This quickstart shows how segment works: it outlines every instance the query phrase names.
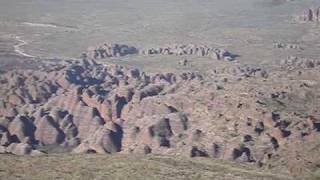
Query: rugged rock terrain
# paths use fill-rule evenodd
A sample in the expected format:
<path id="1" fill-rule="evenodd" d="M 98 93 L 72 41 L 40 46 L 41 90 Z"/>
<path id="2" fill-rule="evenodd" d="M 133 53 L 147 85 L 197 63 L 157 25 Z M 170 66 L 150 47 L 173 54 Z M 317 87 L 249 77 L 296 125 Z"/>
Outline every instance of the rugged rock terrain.
<path id="1" fill-rule="evenodd" d="M 82 0 L 74 1 L 35 1 L 21 2 L 17 0 L 0 1 L 0 179 L 129 179 L 242 179 L 308 179 L 315 171 L 318 179 L 320 172 L 320 126 L 319 101 L 320 95 L 319 64 L 319 7 L 315 5 L 315 0 L 295 1 L 291 0 L 203 1 L 136 1 L 132 3 L 111 0 L 107 6 Z M 76 59 L 89 44 L 99 44 L 84 51 L 80 58 Z M 124 43 L 100 43 L 105 40 Z"/>
<path id="2" fill-rule="evenodd" d="M 136 69 L 130 69 L 115 65 L 102 65 L 88 58 L 78 61 L 63 61 L 44 66 L 37 70 L 20 69 L 3 72 L 0 77 L 0 153 L 40 155 L 52 152 L 93 153 L 119 153 L 178 155 L 193 157 L 208 157 L 253 164 L 261 167 L 285 169 L 295 175 L 318 166 L 320 119 L 318 109 L 319 87 L 319 70 L 317 61 L 296 59 L 279 62 L 280 69 L 269 71 L 259 67 L 234 65 L 228 68 L 218 68 L 202 73 L 187 72 L 179 74 L 168 73 L 149 75 Z"/>

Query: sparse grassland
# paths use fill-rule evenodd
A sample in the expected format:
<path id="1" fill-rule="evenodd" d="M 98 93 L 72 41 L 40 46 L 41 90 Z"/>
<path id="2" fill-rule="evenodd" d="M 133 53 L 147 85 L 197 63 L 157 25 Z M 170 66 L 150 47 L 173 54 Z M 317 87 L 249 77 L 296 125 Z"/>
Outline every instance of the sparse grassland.
<path id="1" fill-rule="evenodd" d="M 283 174 L 278 174 L 256 168 L 251 166 L 241 165 L 229 162 L 224 162 L 220 160 L 197 158 L 187 158 L 167 156 L 155 156 L 121 155 L 123 154 L 111 155 L 97 155 L 93 154 L 83 155 L 57 154 L 55 155 L 43 156 L 39 157 L 2 155 L 0 157 L 0 179 L 29 179 L 27 180 L 36 179 L 42 180 L 57 179 L 114 179 L 146 179 L 150 180 L 155 179 L 230 179 L 261 179 L 265 180 L 288 179 L 292 178 Z"/>

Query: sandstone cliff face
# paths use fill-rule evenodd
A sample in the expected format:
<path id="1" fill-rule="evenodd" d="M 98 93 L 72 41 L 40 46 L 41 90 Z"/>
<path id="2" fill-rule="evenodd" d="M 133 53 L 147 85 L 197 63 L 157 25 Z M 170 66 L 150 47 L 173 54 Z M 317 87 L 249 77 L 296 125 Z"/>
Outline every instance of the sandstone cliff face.
<path id="1" fill-rule="evenodd" d="M 135 153 L 176 154 L 194 157 L 199 156 L 224 159 L 246 163 L 255 163 L 259 166 L 266 167 L 280 161 L 293 172 L 297 172 L 296 167 L 309 167 L 316 164 L 317 159 L 309 158 L 318 153 L 314 148 L 309 154 L 304 151 L 303 146 L 317 147 L 320 129 L 318 106 L 319 89 L 318 70 L 318 62 L 312 61 L 313 65 L 303 65 L 302 60 L 286 61 L 282 63 L 282 69 L 271 73 L 261 68 L 252 66 L 235 66 L 231 68 L 213 69 L 209 78 L 193 72 L 177 74 L 171 73 L 157 74 L 150 76 L 136 69 L 129 69 L 114 65 L 101 65 L 89 59 L 84 59 L 80 61 L 54 65 L 35 71 L 9 71 L 0 75 L 0 153 L 40 155 L 42 147 L 55 147 L 64 148 L 75 153 Z"/>

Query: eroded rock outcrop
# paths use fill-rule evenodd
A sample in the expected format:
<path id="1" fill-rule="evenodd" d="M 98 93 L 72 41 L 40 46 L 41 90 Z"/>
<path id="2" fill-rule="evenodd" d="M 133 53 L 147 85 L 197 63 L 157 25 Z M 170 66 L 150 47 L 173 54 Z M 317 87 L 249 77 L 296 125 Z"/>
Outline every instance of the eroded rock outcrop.
<path id="1" fill-rule="evenodd" d="M 312 7 L 314 8 L 309 8 L 305 10 L 304 11 L 298 18 L 300 21 L 305 22 L 319 22 L 320 20 L 320 7 Z"/>
<path id="2" fill-rule="evenodd" d="M 35 132 L 35 137 L 41 144 L 46 145 L 58 144 L 62 143 L 65 137 L 64 133 L 61 131 L 53 118 L 47 115 L 35 121 L 35 123 L 36 128 L 37 128 Z"/>
<path id="3" fill-rule="evenodd" d="M 299 50 L 303 50 L 303 48 L 297 43 L 289 43 L 277 42 L 273 44 L 273 47 L 279 49 L 290 49 Z"/>
<path id="4" fill-rule="evenodd" d="M 88 48 L 89 52 L 88 56 L 93 58 L 96 59 L 102 59 L 110 57 L 118 57 L 123 56 L 136 54 L 138 53 L 138 49 L 132 46 L 129 46 L 124 44 L 120 44 L 114 43 L 116 44 L 110 44 L 106 43 L 96 48 Z"/>
<path id="5" fill-rule="evenodd" d="M 130 69 L 115 65 L 101 65 L 90 59 L 84 59 L 80 61 L 70 62 L 30 71 L 10 70 L 0 76 L 0 153 L 41 155 L 43 149 L 59 148 L 76 153 L 107 153 L 176 154 L 187 156 L 216 158 L 246 163 L 255 163 L 259 166 L 267 166 L 273 162 L 292 163 L 292 169 L 300 164 L 294 159 L 302 156 L 307 159 L 317 153 L 306 154 L 303 149 L 294 145 L 314 147 L 318 144 L 314 140 L 319 136 L 320 120 L 318 99 L 320 92 L 317 85 L 320 81 L 316 78 L 319 73 L 317 62 L 300 72 L 301 68 L 291 68 L 289 62 L 285 62 L 282 69 L 271 72 L 256 66 L 244 65 L 213 69 L 210 77 L 196 72 L 146 74 L 136 69 Z M 312 160 L 303 167 L 309 167 L 317 160 Z M 299 62 L 294 62 L 292 66 L 298 67 Z"/>
<path id="6" fill-rule="evenodd" d="M 319 66 L 320 64 L 320 60 L 316 59 L 311 59 L 298 57 L 294 56 L 290 56 L 285 59 L 281 60 L 280 65 L 285 69 L 313 69 Z"/>
<path id="7" fill-rule="evenodd" d="M 236 55 L 232 54 L 226 50 L 218 48 L 214 48 L 207 46 L 203 45 L 189 44 L 171 44 L 160 47 L 138 48 L 126 45 L 118 44 L 105 44 L 96 48 L 89 48 L 88 53 L 83 55 L 82 57 L 85 58 L 101 59 L 113 57 L 118 57 L 130 55 L 143 55 L 147 56 L 154 55 L 165 55 L 188 56 L 192 56 L 207 57 L 211 58 L 215 60 L 226 60 L 231 61 L 235 59 Z"/>
<path id="8" fill-rule="evenodd" d="M 166 55 L 174 55 L 178 56 L 187 55 L 192 55 L 202 57 L 209 57 L 216 60 L 233 60 L 235 56 L 233 55 L 229 52 L 223 49 L 214 48 L 202 45 L 188 44 L 187 45 L 181 44 L 171 44 L 173 45 L 169 45 L 161 47 L 144 48 L 139 51 L 140 54 L 145 55 L 155 55 L 159 54 Z"/>

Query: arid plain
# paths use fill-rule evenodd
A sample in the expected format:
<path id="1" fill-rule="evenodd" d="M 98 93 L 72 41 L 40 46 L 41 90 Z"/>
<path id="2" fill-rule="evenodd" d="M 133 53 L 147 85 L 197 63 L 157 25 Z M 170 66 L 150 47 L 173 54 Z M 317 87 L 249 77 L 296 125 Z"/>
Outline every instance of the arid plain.
<path id="1" fill-rule="evenodd" d="M 97 0 L 92 1 L 74 0 L 51 1 L 43 0 L 22 1 L 18 0 L 0 1 L 0 178 L 7 179 L 179 179 L 316 179 L 320 177 L 320 117 L 319 44 L 320 0 L 176 0 L 135 1 Z"/>

